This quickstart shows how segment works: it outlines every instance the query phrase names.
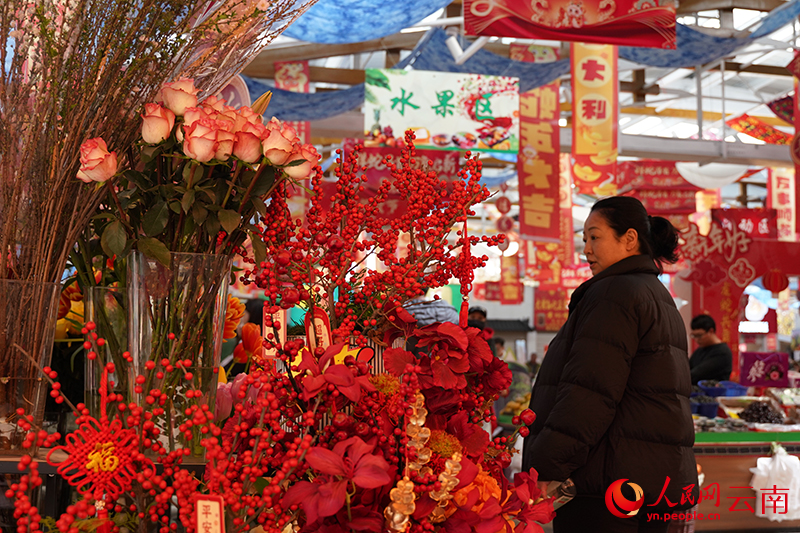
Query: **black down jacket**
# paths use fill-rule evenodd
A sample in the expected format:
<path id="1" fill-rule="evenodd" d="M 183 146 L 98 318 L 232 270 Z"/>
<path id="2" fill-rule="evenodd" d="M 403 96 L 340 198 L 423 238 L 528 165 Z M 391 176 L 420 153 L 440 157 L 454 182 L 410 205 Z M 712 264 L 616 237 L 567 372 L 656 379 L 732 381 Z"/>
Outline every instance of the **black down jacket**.
<path id="1" fill-rule="evenodd" d="M 691 387 L 685 327 L 671 296 L 657 277 L 658 271 L 650 256 L 636 255 L 614 264 L 577 288 L 570 301 L 568 319 L 551 343 L 533 387 L 530 407 L 537 416 L 523 445 L 523 471 L 534 467 L 543 481 L 573 479 L 579 496 L 603 496 L 610 484 L 619 479 L 627 479 L 643 488 L 646 506 L 661 500 L 649 510 L 687 509 L 698 499 L 697 474 L 693 451 L 694 435 L 689 398 Z M 667 477 L 669 481 L 665 494 L 660 499 Z"/>

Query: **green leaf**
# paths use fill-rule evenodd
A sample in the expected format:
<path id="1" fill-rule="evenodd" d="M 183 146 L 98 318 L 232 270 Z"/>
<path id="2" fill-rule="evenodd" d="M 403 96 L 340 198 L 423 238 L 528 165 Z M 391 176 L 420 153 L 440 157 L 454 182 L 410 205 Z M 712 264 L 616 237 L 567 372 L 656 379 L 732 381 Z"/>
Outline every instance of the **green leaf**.
<path id="1" fill-rule="evenodd" d="M 121 256 L 122 252 L 125 248 L 127 237 L 125 230 L 122 224 L 118 219 L 108 225 L 103 232 L 101 239 L 101 245 L 105 254 L 109 257 L 116 255 Z"/>
<path id="2" fill-rule="evenodd" d="M 182 209 L 182 205 L 180 201 L 176 200 L 171 200 L 169 203 L 169 207 L 174 213 L 179 214 L 180 214 Z"/>
<path id="3" fill-rule="evenodd" d="M 365 69 L 365 81 L 366 85 L 372 85 L 384 88 L 385 89 L 390 89 L 390 83 L 388 77 L 384 73 L 377 69 Z"/>
<path id="4" fill-rule="evenodd" d="M 284 165 L 284 168 L 286 168 L 298 166 L 308 161 L 303 159 L 298 159 L 290 162 Z"/>
<path id="5" fill-rule="evenodd" d="M 220 229 L 220 224 L 218 218 L 214 214 L 210 214 L 207 218 L 204 225 L 209 236 L 215 239 Z"/>
<path id="6" fill-rule="evenodd" d="M 256 480 L 253 486 L 255 494 L 261 495 L 264 489 L 269 485 L 269 481 L 265 477 L 261 477 Z"/>
<path id="7" fill-rule="evenodd" d="M 264 201 L 256 197 L 251 200 L 255 210 L 261 217 L 266 216 L 266 205 Z"/>
<path id="8" fill-rule="evenodd" d="M 166 246 L 162 242 L 154 238 L 147 237 L 138 239 L 138 250 L 148 257 L 157 260 L 166 267 L 170 267 L 170 253 Z"/>
<path id="9" fill-rule="evenodd" d="M 201 225 L 206 219 L 208 215 L 208 210 L 200 203 L 195 203 L 192 207 L 192 217 L 194 221 L 197 225 Z"/>
<path id="10" fill-rule="evenodd" d="M 259 177 L 258 181 L 252 190 L 251 195 L 252 198 L 260 198 L 271 188 L 275 180 L 275 168 L 271 166 L 264 170 L 263 174 Z"/>
<path id="11" fill-rule="evenodd" d="M 225 231 L 229 234 L 237 229 L 241 221 L 241 215 L 235 211 L 223 209 L 219 211 L 217 215 L 219 219 L 220 223 Z"/>
<path id="12" fill-rule="evenodd" d="M 146 235 L 152 237 L 160 234 L 166 227 L 169 216 L 169 208 L 164 201 L 160 201 L 147 211 L 142 220 L 142 227 Z"/>
<path id="13" fill-rule="evenodd" d="M 378 99 L 373 92 L 368 88 L 370 87 L 366 87 L 365 92 L 365 101 L 376 106 L 380 104 Z"/>
<path id="14" fill-rule="evenodd" d="M 182 197 L 181 204 L 185 213 L 188 213 L 194 202 L 195 198 L 195 193 L 193 189 L 189 189 Z"/>
<path id="15" fill-rule="evenodd" d="M 254 254 L 256 265 L 260 265 L 262 262 L 266 261 L 266 246 L 265 244 L 258 235 L 252 232 L 248 232 L 251 242 Z"/>

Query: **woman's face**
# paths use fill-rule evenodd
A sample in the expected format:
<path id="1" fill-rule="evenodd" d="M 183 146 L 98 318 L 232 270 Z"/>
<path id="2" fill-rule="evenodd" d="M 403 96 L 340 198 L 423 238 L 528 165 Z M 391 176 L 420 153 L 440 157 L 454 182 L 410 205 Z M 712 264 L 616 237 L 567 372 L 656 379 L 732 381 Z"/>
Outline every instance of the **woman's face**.
<path id="1" fill-rule="evenodd" d="M 629 229 L 627 233 L 621 237 L 617 236 L 614 231 L 608 224 L 604 216 L 598 212 L 591 212 L 584 225 L 584 253 L 588 261 L 593 275 L 597 275 L 610 266 L 628 257 L 639 254 L 638 236 L 635 230 Z"/>

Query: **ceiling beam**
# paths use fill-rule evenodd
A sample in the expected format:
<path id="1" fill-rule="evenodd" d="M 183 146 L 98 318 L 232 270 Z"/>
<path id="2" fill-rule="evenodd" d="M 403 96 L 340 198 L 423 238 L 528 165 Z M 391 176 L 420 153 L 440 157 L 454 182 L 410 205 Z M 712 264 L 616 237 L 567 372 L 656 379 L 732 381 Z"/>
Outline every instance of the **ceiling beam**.
<path id="1" fill-rule="evenodd" d="M 685 14 L 711 10 L 728 10 L 737 8 L 760 11 L 770 11 L 778 7 L 785 2 L 782 0 L 681 0 L 677 9 L 677 14 Z"/>

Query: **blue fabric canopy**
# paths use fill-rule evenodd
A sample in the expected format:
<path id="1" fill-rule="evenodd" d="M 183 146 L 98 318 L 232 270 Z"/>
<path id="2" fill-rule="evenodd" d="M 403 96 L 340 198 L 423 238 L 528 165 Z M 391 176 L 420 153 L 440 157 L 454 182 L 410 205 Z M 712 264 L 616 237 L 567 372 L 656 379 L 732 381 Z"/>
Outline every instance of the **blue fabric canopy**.
<path id="1" fill-rule="evenodd" d="M 736 50 L 750 43 L 752 39 L 748 38 L 740 39 L 715 37 L 700 32 L 678 23 L 677 28 L 677 48 L 673 50 L 665 50 L 653 48 L 623 47 L 618 48 L 619 57 L 634 62 L 649 66 L 668 68 L 693 67 L 718 60 L 731 54 Z"/>
<path id="2" fill-rule="evenodd" d="M 452 0 L 404 0 L 397 2 L 376 2 L 372 0 L 319 0 L 283 32 L 284 35 L 309 42 L 329 44 L 356 43 L 380 38 L 394 34 L 422 20 L 436 11 L 450 4 Z"/>

